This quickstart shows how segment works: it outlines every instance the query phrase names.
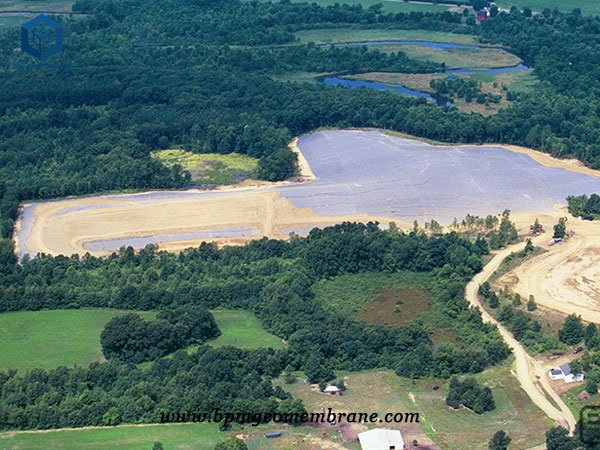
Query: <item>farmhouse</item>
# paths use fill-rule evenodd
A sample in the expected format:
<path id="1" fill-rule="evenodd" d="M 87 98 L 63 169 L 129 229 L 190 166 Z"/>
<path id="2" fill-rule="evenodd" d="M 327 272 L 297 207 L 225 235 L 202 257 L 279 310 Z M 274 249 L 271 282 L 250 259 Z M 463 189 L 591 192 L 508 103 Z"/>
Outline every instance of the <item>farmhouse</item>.
<path id="1" fill-rule="evenodd" d="M 401 433 L 397 430 L 377 429 L 374 429 L 357 434 L 358 436 L 362 450 L 405 450 L 404 443 Z"/>
<path id="2" fill-rule="evenodd" d="M 567 383 L 579 382 L 584 380 L 584 374 L 582 373 L 574 374 L 569 364 L 564 364 L 560 366 L 559 365 L 559 369 L 551 369 L 548 373 L 550 379 L 555 380 L 563 379 Z"/>

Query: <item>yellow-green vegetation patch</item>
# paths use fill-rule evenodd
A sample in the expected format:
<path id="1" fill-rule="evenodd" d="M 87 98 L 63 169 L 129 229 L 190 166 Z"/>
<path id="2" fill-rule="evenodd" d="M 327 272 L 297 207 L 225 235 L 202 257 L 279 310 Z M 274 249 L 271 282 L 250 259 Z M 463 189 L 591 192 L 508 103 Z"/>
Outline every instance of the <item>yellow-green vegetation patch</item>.
<path id="1" fill-rule="evenodd" d="M 180 149 L 166 149 L 152 152 L 152 157 L 159 160 L 168 167 L 179 165 L 185 170 L 189 171 L 192 176 L 192 180 L 201 185 L 213 185 L 232 184 L 254 176 L 257 168 L 258 160 L 249 156 L 235 153 L 224 154 L 204 153 L 196 153 Z"/>
<path id="2" fill-rule="evenodd" d="M 432 49 L 424 46 L 410 45 L 395 45 L 393 46 L 378 46 L 373 48 L 397 52 L 401 51 L 407 54 L 411 58 L 419 60 L 425 60 L 440 63 L 445 63 L 447 68 L 457 68 L 478 69 L 489 68 L 510 67 L 518 65 L 522 62 L 519 57 L 502 49 L 485 47 L 478 49 L 461 48 L 455 49 Z"/>
<path id="3" fill-rule="evenodd" d="M 500 8 L 509 9 L 513 6 L 515 6 L 520 9 L 526 6 L 530 7 L 534 11 L 541 11 L 546 8 L 553 10 L 555 7 L 564 12 L 569 12 L 576 8 L 580 8 L 583 14 L 592 15 L 600 15 L 600 2 L 597 0 L 568 0 L 570 1 L 561 0 L 497 0 L 497 3 Z"/>
<path id="4" fill-rule="evenodd" d="M 323 29 L 303 30 L 294 34 L 303 42 L 326 43 L 357 42 L 368 41 L 388 41 L 395 40 L 412 41 L 417 40 L 439 42 L 445 42 L 472 45 L 478 45 L 475 36 L 436 31 L 420 30 L 392 30 L 370 29 L 342 28 L 338 29 Z"/>
<path id="5" fill-rule="evenodd" d="M 71 310 L 52 310 L 0 313 L 0 369 L 16 368 L 21 369 L 43 368 L 47 369 L 62 366 L 85 365 L 103 359 L 100 342 L 100 335 L 105 325 L 111 318 L 128 313 L 130 311 L 111 309 L 75 309 Z M 154 317 L 154 312 L 140 312 L 141 316 L 147 319 Z"/>

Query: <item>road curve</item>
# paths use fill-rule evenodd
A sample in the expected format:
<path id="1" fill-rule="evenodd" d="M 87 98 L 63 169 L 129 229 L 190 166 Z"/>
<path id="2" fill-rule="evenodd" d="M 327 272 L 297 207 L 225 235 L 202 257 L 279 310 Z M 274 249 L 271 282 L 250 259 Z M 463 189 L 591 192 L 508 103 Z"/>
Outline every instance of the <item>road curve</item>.
<path id="1" fill-rule="evenodd" d="M 483 309 L 477 294 L 479 286 L 487 280 L 499 267 L 504 259 L 512 253 L 523 249 L 524 244 L 520 243 L 509 246 L 497 252 L 480 273 L 475 276 L 466 287 L 465 294 L 466 299 L 473 305 L 481 309 L 483 322 L 495 324 L 507 345 L 511 348 L 515 357 L 516 375 L 522 387 L 534 403 L 550 418 L 573 433 L 576 425 L 576 419 L 571 411 L 549 384 L 544 368 L 527 353 L 525 349 L 504 326 Z M 548 237 L 542 235 L 533 239 L 533 244 L 541 242 Z"/>

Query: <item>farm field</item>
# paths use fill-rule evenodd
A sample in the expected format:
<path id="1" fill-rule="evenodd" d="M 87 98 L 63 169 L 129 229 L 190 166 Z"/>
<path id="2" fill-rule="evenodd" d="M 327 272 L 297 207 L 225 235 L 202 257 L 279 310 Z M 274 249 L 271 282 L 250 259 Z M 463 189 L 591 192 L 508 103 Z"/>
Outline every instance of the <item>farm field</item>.
<path id="1" fill-rule="evenodd" d="M 510 374 L 512 361 L 510 360 L 504 364 L 487 370 L 474 377 L 492 389 L 497 409 L 482 415 L 478 415 L 466 409 L 452 410 L 445 406 L 446 386 L 442 380 L 413 380 L 399 377 L 390 371 L 378 371 L 346 374 L 342 377 L 348 389 L 342 397 L 321 394 L 316 387 L 308 385 L 300 380 L 293 384 L 281 384 L 296 397 L 302 398 L 309 411 L 319 411 L 330 406 L 337 411 L 371 411 L 383 414 L 390 412 L 418 412 L 420 416 L 420 424 L 403 424 L 397 427 L 412 439 L 416 438 L 421 445 L 426 444 L 428 437 L 443 449 L 487 449 L 487 443 L 494 432 L 500 429 L 508 430 L 515 448 L 529 448 L 541 443 L 543 434 L 552 424 L 539 409 L 533 405 L 514 377 Z"/>
<path id="2" fill-rule="evenodd" d="M 100 344 L 100 335 L 105 325 L 112 317 L 127 313 L 127 311 L 112 309 L 73 309 L 71 310 L 53 310 L 1 313 L 0 321 L 0 369 L 16 368 L 21 369 L 43 368 L 47 369 L 61 366 L 84 365 L 103 359 Z M 150 319 L 155 314 L 151 312 L 141 312 L 142 317 Z"/>
<path id="3" fill-rule="evenodd" d="M 67 12 L 71 12 L 74 1 L 70 0 L 46 0 L 42 1 L 36 0 L 0 0 L 0 11 L 13 11 L 17 10 L 26 11 L 46 11 Z"/>
<path id="4" fill-rule="evenodd" d="M 368 29 L 344 28 L 336 29 L 318 29 L 304 30 L 294 33 L 302 42 L 313 42 L 317 44 L 326 44 L 346 42 L 380 41 L 401 40 L 410 41 L 419 40 L 437 42 L 444 42 L 468 45 L 477 45 L 478 43 L 475 36 L 462 34 L 456 34 L 448 32 L 421 30 L 390 30 Z"/>
<path id="5" fill-rule="evenodd" d="M 245 179 L 253 177 L 257 167 L 257 159 L 245 155 L 233 153 L 229 154 L 208 154 L 194 153 L 179 149 L 170 149 L 151 152 L 152 157 L 158 159 L 166 166 L 171 167 L 177 164 L 191 173 L 192 181 L 199 185 L 227 185 L 237 183 Z"/>
<path id="6" fill-rule="evenodd" d="M 94 308 L 90 309 L 15 312 L 0 314 L 0 370 L 11 368 L 22 369 L 43 368 L 47 369 L 61 366 L 85 365 L 103 359 L 100 343 L 100 335 L 105 325 L 111 318 L 129 312 L 124 310 Z M 253 314 L 247 311 L 218 309 L 212 312 L 223 335 L 208 344 L 216 346 L 234 346 L 242 348 L 252 348 L 271 347 L 277 349 L 285 347 L 281 339 L 268 333 Z M 156 315 L 155 311 L 138 311 L 143 318 L 150 319 Z"/>

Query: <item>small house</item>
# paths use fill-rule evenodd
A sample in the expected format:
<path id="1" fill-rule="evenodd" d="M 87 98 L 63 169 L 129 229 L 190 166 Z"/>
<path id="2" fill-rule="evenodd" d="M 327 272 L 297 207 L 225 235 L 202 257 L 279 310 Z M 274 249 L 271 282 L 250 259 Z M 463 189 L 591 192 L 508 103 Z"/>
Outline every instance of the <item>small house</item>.
<path id="1" fill-rule="evenodd" d="M 359 441 L 362 450 L 404 450 L 405 448 L 403 438 L 399 430 L 377 429 L 373 429 L 358 434 Z"/>
<path id="2" fill-rule="evenodd" d="M 579 373 L 577 374 L 573 373 L 571 368 L 569 364 L 565 364 L 560 366 L 560 370 L 562 371 L 564 375 L 564 379 L 565 383 L 570 383 L 583 381 L 584 379 L 584 375 L 583 373 Z"/>

